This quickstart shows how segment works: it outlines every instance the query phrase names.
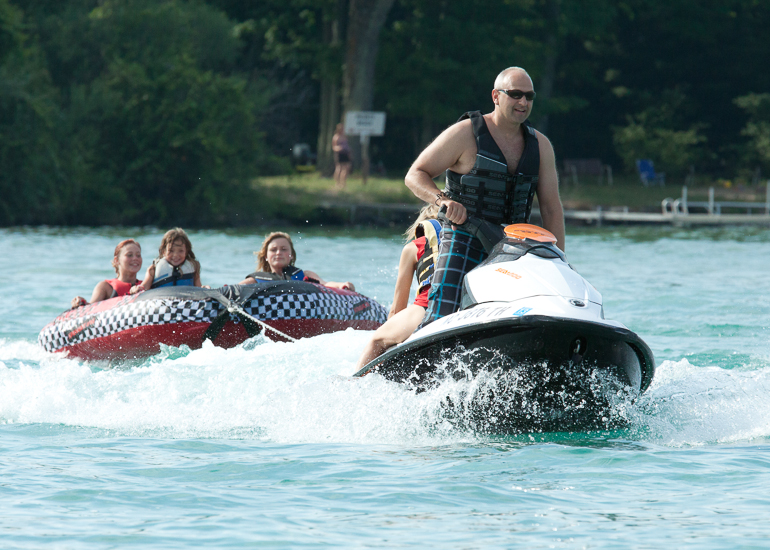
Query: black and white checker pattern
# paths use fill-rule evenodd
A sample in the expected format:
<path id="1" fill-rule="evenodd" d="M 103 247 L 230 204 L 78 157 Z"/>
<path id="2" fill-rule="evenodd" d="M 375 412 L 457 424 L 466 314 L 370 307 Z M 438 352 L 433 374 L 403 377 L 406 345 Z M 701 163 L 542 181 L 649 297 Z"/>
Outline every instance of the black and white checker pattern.
<path id="1" fill-rule="evenodd" d="M 90 306 L 74 311 L 66 312 L 58 317 L 41 331 L 38 341 L 45 350 L 51 352 L 89 340 L 109 336 L 133 328 L 142 326 L 189 322 L 212 322 L 225 308 L 213 298 L 188 299 L 162 298 L 137 301 L 135 296 L 127 296 L 110 309 L 94 313 L 95 307 Z M 244 311 L 261 320 L 282 319 L 327 319 L 372 321 L 383 324 L 387 318 L 387 310 L 377 302 L 361 295 L 337 292 L 315 285 L 308 285 L 308 292 L 258 294 L 244 304 Z"/>
<path id="2" fill-rule="evenodd" d="M 258 296 L 246 302 L 243 307 L 249 314 L 266 321 L 273 319 L 314 319 L 369 320 L 384 323 L 387 318 L 387 311 L 377 302 L 360 295 L 349 295 L 333 292 L 316 292 L 307 294 L 277 294 L 265 296 Z"/>
<path id="3" fill-rule="evenodd" d="M 141 326 L 188 322 L 211 322 L 224 307 L 214 300 L 176 300 L 165 298 L 157 300 L 122 301 L 109 310 L 96 313 L 89 313 L 87 308 L 81 315 L 75 316 L 64 314 L 45 327 L 41 332 L 38 338 L 39 343 L 48 351 L 53 351 L 82 342 L 119 333 L 125 330 Z"/>

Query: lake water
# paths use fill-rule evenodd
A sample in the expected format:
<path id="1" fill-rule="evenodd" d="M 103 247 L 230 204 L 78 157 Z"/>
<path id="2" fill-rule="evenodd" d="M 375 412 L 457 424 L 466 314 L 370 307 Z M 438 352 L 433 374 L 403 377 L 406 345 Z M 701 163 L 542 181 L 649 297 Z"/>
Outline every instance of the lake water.
<path id="1" fill-rule="evenodd" d="M 187 548 L 191 547 L 356 548 L 432 547 L 437 548 L 766 548 L 770 542 L 770 291 L 770 230 L 750 229 L 609 228 L 567 231 L 569 262 L 603 293 L 606 317 L 619 320 L 643 337 L 654 351 L 658 368 L 650 389 L 624 413 L 629 425 L 614 431 L 489 436 L 447 424 L 441 417 L 441 391 L 416 394 L 376 376 L 351 379 L 357 357 L 371 333 L 353 330 L 289 343 L 274 343 L 258 337 L 234 349 L 167 350 L 138 364 L 107 367 L 47 354 L 36 343 L 37 333 L 79 293 L 88 297 L 95 283 L 111 275 L 111 252 L 120 238 L 135 237 L 144 245 L 145 266 L 154 256 L 162 233 L 153 229 L 0 229 L 0 299 L 0 548 Z M 352 280 L 362 293 L 390 304 L 401 244 L 397 234 L 317 229 L 295 233 L 300 264 L 329 280 Z M 236 282 L 252 270 L 261 233 L 191 232 L 194 249 L 203 266 L 203 282 L 214 286 Z"/>

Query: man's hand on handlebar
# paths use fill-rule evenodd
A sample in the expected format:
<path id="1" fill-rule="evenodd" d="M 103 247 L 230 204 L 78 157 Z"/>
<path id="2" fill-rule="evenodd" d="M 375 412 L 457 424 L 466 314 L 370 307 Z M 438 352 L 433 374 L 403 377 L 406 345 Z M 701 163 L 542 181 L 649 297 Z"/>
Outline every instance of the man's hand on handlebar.
<path id="1" fill-rule="evenodd" d="M 446 214 L 448 209 L 443 203 L 437 217 L 438 220 L 443 223 L 450 221 L 454 230 L 461 228 L 479 240 L 487 253 L 491 253 L 495 245 L 506 237 L 501 226 L 475 217 L 468 217 L 463 205 L 453 202 L 462 209 L 462 223 L 452 222 Z"/>
<path id="2" fill-rule="evenodd" d="M 439 202 L 442 212 L 446 207 L 445 215 L 446 219 L 452 223 L 452 224 L 461 225 L 467 220 L 467 215 L 466 208 L 461 203 L 448 199 L 444 199 Z"/>

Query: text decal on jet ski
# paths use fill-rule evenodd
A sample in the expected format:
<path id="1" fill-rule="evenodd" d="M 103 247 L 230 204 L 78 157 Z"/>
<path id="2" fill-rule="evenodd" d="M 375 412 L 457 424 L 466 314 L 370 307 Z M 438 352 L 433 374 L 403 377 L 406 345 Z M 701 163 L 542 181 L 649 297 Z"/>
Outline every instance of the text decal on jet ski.
<path id="1" fill-rule="evenodd" d="M 513 307 L 509 306 L 503 306 L 499 307 L 477 307 L 447 316 L 435 322 L 436 326 L 447 324 L 453 324 L 471 319 L 490 318 L 497 318 L 510 316 L 515 317 L 522 316 L 529 312 L 533 308 L 525 307 L 521 307 L 511 313 Z"/>
<path id="2" fill-rule="evenodd" d="M 507 275 L 516 279 L 521 279 L 521 275 L 518 274 L 507 270 L 503 268 L 499 268 L 494 271 Z"/>

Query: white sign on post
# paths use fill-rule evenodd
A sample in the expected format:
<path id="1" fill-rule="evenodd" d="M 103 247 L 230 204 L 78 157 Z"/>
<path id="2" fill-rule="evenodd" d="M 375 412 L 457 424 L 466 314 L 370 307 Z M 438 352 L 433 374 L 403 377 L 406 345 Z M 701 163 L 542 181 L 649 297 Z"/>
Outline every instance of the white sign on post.
<path id="1" fill-rule="evenodd" d="M 362 111 L 347 111 L 345 118 L 345 123 L 344 128 L 345 134 L 350 135 L 371 136 L 380 136 L 384 135 L 386 116 L 386 112 Z"/>
<path id="2" fill-rule="evenodd" d="M 363 184 L 367 183 L 369 172 L 369 142 L 370 136 L 380 136 L 384 135 L 386 112 L 362 111 L 348 111 L 345 116 L 344 131 L 346 135 L 359 135 L 361 146 L 361 168 Z"/>

